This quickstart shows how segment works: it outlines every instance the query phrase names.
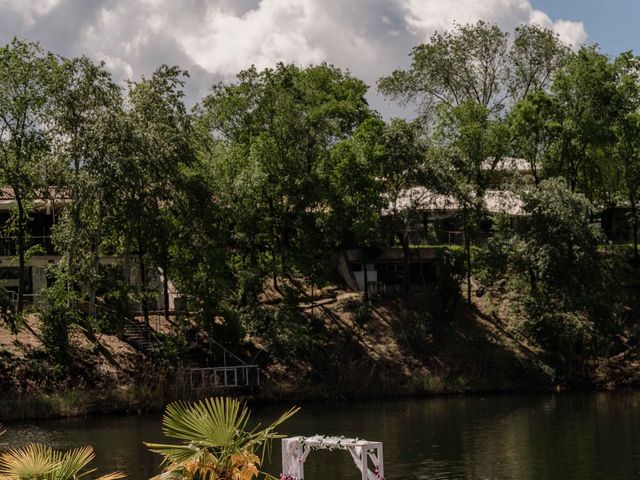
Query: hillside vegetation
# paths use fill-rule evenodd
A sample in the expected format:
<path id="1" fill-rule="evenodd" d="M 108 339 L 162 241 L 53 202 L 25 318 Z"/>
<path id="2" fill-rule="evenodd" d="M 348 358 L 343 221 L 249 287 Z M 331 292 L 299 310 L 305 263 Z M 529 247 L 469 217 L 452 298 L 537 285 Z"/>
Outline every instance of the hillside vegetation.
<path id="1" fill-rule="evenodd" d="M 242 358 L 258 362 L 268 379 L 259 391 L 262 398 L 324 398 L 520 389 L 630 386 L 636 383 L 638 317 L 640 158 L 640 60 L 629 52 L 608 58 L 594 44 L 569 48 L 551 30 L 523 25 L 510 34 L 481 21 L 440 32 L 410 52 L 411 65 L 380 79 L 376 88 L 389 99 L 414 108 L 416 119 L 384 119 L 366 103 L 367 85 L 347 71 L 325 63 L 306 67 L 281 63 L 263 70 L 253 67 L 239 72 L 234 81 L 218 83 L 190 110 L 184 103 L 185 70 L 163 64 L 152 75 L 118 86 L 104 66 L 87 58 L 63 58 L 18 38 L 0 49 L 0 174 L 3 227 L 2 287 L 0 291 L 1 397 L 43 408 L 68 394 L 76 411 L 154 408 L 170 398 L 195 394 L 180 373 L 182 367 L 216 365 L 215 342 Z M 364 293 L 349 291 L 335 271 L 335 256 L 356 250 L 365 265 L 390 246 L 402 252 L 397 296 L 376 296 L 365 280 Z M 428 245 L 439 251 L 433 275 L 416 289 L 411 282 L 412 251 Z M 152 347 L 132 342 L 131 324 L 158 339 Z"/>

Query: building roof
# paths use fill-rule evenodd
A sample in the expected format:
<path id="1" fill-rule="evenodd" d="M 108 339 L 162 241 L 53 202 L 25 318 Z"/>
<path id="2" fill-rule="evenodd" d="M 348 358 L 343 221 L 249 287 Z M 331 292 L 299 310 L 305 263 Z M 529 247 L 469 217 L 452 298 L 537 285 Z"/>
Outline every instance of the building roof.
<path id="1" fill-rule="evenodd" d="M 399 196 L 394 200 L 390 201 L 385 213 L 389 214 L 395 212 L 410 210 L 418 210 L 428 212 L 455 212 L 461 209 L 459 202 L 453 196 L 440 194 L 431 191 L 424 187 L 412 187 L 401 192 Z M 499 190 L 487 190 L 484 195 L 484 199 L 485 209 L 490 213 L 496 214 L 501 213 L 514 216 L 526 215 L 522 201 L 518 196 L 511 192 Z"/>
<path id="2" fill-rule="evenodd" d="M 43 190 L 37 193 L 36 196 L 33 200 L 34 204 L 37 208 L 47 208 L 53 203 L 63 203 L 68 201 L 68 195 L 63 189 L 51 187 L 47 190 Z M 0 210 L 5 211 L 10 210 L 11 208 L 16 202 L 14 191 L 11 187 L 5 186 L 0 187 Z"/>
<path id="3" fill-rule="evenodd" d="M 491 157 L 492 158 L 487 158 L 483 164 L 483 169 L 488 170 L 508 172 L 516 172 L 522 174 L 531 174 L 532 172 L 530 162 L 524 158 L 510 157 L 502 157 L 496 163 L 495 158 Z"/>

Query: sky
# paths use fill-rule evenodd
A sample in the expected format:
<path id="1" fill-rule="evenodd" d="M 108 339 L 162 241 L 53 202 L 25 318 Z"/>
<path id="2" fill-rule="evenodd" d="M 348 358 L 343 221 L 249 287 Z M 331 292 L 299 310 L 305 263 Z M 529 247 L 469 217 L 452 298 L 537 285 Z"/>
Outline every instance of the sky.
<path id="1" fill-rule="evenodd" d="M 563 40 L 575 45 L 585 42 L 598 42 L 605 52 L 613 54 L 640 46 L 634 23 L 640 14 L 640 0 L 277 0 L 0 0 L 0 45 L 15 37 L 40 42 L 45 49 L 64 56 L 86 55 L 96 60 L 103 61 L 119 82 L 127 78 L 135 80 L 150 73 L 161 64 L 179 65 L 191 74 L 186 91 L 188 103 L 192 104 L 204 95 L 215 81 L 231 81 L 238 71 L 253 64 L 260 68 L 270 67 L 279 61 L 308 65 L 324 61 L 349 70 L 372 87 L 368 95 L 371 105 L 385 116 L 402 115 L 402 110 L 384 100 L 375 90 L 376 79 L 410 63 L 408 55 L 412 47 L 427 40 L 434 31 L 448 29 L 454 22 L 467 23 L 483 19 L 509 30 L 522 23 L 536 23 L 556 31 Z"/>

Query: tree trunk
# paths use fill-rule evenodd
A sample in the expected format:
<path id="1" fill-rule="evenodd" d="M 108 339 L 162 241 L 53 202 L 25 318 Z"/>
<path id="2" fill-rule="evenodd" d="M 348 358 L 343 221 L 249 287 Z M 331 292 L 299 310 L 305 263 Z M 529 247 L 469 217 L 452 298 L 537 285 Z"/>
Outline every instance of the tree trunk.
<path id="1" fill-rule="evenodd" d="M 408 298 L 410 286 L 410 259 L 409 236 L 406 227 L 402 237 L 403 259 L 403 299 L 406 301 Z"/>
<path id="2" fill-rule="evenodd" d="M 80 212 L 80 195 L 77 189 L 78 180 L 80 168 L 80 162 L 76 157 L 74 160 L 74 172 L 75 174 L 71 191 L 71 196 L 72 200 L 71 204 L 71 208 L 73 227 L 72 239 L 68 256 L 67 263 L 68 272 L 67 287 L 68 290 L 74 288 L 76 269 L 77 248 L 79 241 L 79 233 L 81 229 Z"/>
<path id="3" fill-rule="evenodd" d="M 169 289 L 168 282 L 169 284 L 168 275 L 168 269 L 165 265 L 162 270 L 163 278 L 163 285 L 164 307 L 164 314 L 165 320 L 169 321 Z"/>
<path id="4" fill-rule="evenodd" d="M 140 274 L 141 292 L 142 294 L 141 299 L 141 303 L 143 311 L 143 315 L 145 323 L 148 327 L 150 325 L 149 320 L 149 308 L 146 300 L 146 287 L 147 283 L 145 263 L 143 258 L 143 254 L 141 251 L 138 256 Z"/>
<path id="5" fill-rule="evenodd" d="M 20 195 L 14 189 L 18 210 L 18 246 L 19 268 L 18 291 L 17 305 L 16 308 L 18 313 L 22 312 L 24 307 L 25 273 L 26 268 L 25 265 L 26 261 L 25 256 L 26 252 L 25 229 L 25 216 L 24 206 Z"/>
<path id="6" fill-rule="evenodd" d="M 276 292 L 280 292 L 279 285 L 278 287 L 277 272 L 277 258 L 275 248 L 272 251 L 272 277 L 273 287 Z"/>
<path id="7" fill-rule="evenodd" d="M 466 269 L 467 298 L 467 303 L 471 306 L 471 244 L 469 231 L 469 227 L 468 212 L 465 206 L 464 217 L 464 230 L 463 228 L 464 236 L 465 247 Z"/>
<path id="8" fill-rule="evenodd" d="M 365 302 L 369 302 L 368 276 L 367 261 L 367 257 L 366 253 L 364 249 L 362 249 L 361 252 L 361 259 L 363 270 L 364 292 L 364 296 Z"/>
<path id="9" fill-rule="evenodd" d="M 634 259 L 634 265 L 637 269 L 640 265 L 639 252 L 638 242 L 639 244 L 638 220 L 639 222 L 638 216 L 637 205 L 635 199 L 631 195 L 630 201 L 632 220 L 633 239 Z"/>
<path id="10" fill-rule="evenodd" d="M 537 280 L 536 275 L 533 269 L 529 268 L 530 289 L 532 295 L 535 295 L 537 292 Z"/>

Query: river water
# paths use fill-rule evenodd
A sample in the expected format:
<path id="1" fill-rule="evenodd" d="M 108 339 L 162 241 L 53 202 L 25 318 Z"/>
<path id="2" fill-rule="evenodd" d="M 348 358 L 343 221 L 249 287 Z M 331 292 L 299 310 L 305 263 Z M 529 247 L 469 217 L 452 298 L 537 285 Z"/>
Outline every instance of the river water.
<path id="1" fill-rule="evenodd" d="M 328 434 L 354 436 L 384 443 L 386 480 L 427 479 L 590 480 L 640 479 L 640 393 L 628 394 L 581 394 L 466 397 L 396 400 L 377 402 L 304 405 L 302 411 L 280 429 L 284 433 L 296 435 Z M 96 465 L 102 473 L 115 470 L 126 471 L 133 480 L 149 479 L 158 469 L 159 459 L 142 445 L 143 441 L 162 442 L 161 415 L 117 416 L 7 424 L 7 433 L 1 441 L 16 446 L 31 442 L 42 442 L 65 449 L 91 443 L 96 449 Z M 361 478 L 348 453 L 313 451 L 305 464 L 306 480 L 353 480 Z M 253 419 L 264 423 L 274 419 L 287 405 L 253 407 Z M 279 474 L 280 449 L 276 443 L 267 472 Z"/>

